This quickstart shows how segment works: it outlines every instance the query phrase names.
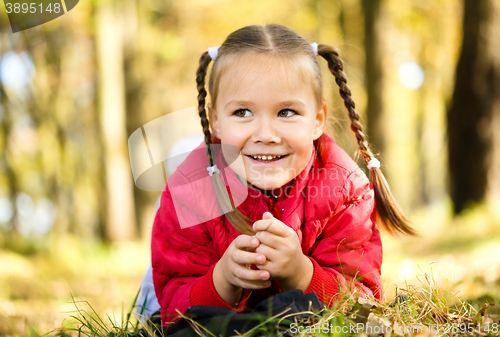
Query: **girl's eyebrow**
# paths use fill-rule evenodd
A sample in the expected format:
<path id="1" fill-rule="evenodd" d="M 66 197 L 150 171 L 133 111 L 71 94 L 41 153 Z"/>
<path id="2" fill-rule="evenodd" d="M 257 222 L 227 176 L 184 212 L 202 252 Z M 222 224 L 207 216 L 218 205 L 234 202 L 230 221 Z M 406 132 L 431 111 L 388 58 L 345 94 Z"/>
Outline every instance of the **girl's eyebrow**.
<path id="1" fill-rule="evenodd" d="M 289 100 L 281 102 L 277 105 L 282 106 L 301 106 L 305 107 L 308 105 L 303 101 L 298 99 L 296 100 Z"/>
<path id="2" fill-rule="evenodd" d="M 280 107 L 299 106 L 301 106 L 306 107 L 307 105 L 304 101 L 300 100 L 296 99 L 298 100 L 288 100 L 277 103 L 276 105 Z M 225 105 L 225 109 L 226 108 L 231 105 L 242 106 L 251 106 L 255 104 L 251 101 L 235 100 L 231 100 Z"/>
<path id="3" fill-rule="evenodd" d="M 246 106 L 253 105 L 253 102 L 251 101 L 243 101 L 231 100 L 225 105 L 225 109 L 226 108 L 231 105 L 242 106 Z"/>

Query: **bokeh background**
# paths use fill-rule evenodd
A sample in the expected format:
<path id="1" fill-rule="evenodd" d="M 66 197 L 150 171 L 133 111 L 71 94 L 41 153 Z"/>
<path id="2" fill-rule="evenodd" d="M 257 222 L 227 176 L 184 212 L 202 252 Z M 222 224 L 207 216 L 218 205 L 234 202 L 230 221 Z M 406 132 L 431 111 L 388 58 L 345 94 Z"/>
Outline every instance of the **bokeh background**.
<path id="1" fill-rule="evenodd" d="M 13 34 L 3 4 L 0 10 L 0 335 L 39 335 L 70 324 L 76 301 L 87 301 L 100 315 L 121 318 L 130 308 L 150 259 L 149 246 L 155 201 L 160 193 L 139 190 L 134 184 L 127 145 L 128 136 L 143 125 L 162 116 L 197 105 L 195 75 L 200 55 L 209 47 L 220 45 L 228 34 L 244 25 L 278 23 L 296 30 L 309 41 L 333 45 L 339 49 L 362 122 L 397 200 L 423 236 L 419 238 L 394 238 L 383 232 L 384 254 L 382 274 L 387 302 L 393 299 L 398 287 L 425 284 L 425 275 L 438 287 L 447 289 L 460 299 L 475 303 L 500 301 L 500 0 L 268 0 L 244 1 L 182 0 L 86 0 L 60 18 L 37 27 Z M 324 94 L 336 123 L 331 125 L 336 141 L 354 157 L 357 146 L 337 89 L 324 61 L 319 59 L 324 74 Z M 180 120 L 174 129 L 200 128 Z"/>

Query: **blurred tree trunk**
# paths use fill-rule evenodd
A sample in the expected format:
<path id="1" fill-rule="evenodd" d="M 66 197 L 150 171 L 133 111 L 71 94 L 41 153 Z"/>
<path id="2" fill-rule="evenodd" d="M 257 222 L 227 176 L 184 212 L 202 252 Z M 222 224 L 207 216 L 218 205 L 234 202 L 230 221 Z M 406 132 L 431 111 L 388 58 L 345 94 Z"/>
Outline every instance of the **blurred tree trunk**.
<path id="1" fill-rule="evenodd" d="M 0 126 L 0 147 L 1 151 L 0 152 L 0 173 L 3 173 L 7 179 L 8 198 L 11 203 L 13 213 L 9 223 L 9 227 L 14 227 L 15 219 L 17 211 L 15 205 L 15 198 L 18 188 L 17 177 L 10 164 L 10 160 L 11 152 L 8 147 L 8 139 L 9 133 L 12 128 L 12 117 L 9 99 L 3 85 L 2 81 L 0 81 L 0 103 L 1 107 Z"/>
<path id="2" fill-rule="evenodd" d="M 142 110 L 142 105 L 144 101 L 144 72 L 140 65 L 147 62 L 144 57 L 144 53 L 141 53 L 137 42 L 139 38 L 138 29 L 139 31 L 138 9 L 136 0 L 128 0 L 123 1 L 124 9 L 123 20 L 126 24 L 123 31 L 124 55 L 124 67 L 126 102 L 127 135 L 131 135 L 135 131 L 149 121 L 144 120 L 144 113 Z M 134 201 L 136 209 L 136 214 L 137 228 L 142 236 L 150 231 L 152 224 L 142 220 L 145 218 L 148 219 L 152 216 L 150 207 L 155 201 L 156 194 L 134 187 Z"/>
<path id="3" fill-rule="evenodd" d="M 450 176 L 450 190 L 455 214 L 459 214 L 469 205 L 483 200 L 486 196 L 493 172 L 493 154 L 494 132 L 498 132 L 493 125 L 494 115 L 500 113 L 500 62 L 499 9 L 495 7 L 495 0 L 464 0 L 463 21 L 463 43 L 456 71 L 455 85 L 451 104 L 447 116 L 448 138 L 448 156 Z"/>
<path id="4" fill-rule="evenodd" d="M 341 50 L 345 50 L 346 38 L 346 31 L 345 12 L 345 6 L 343 0 L 340 0 L 337 2 L 339 7 L 338 23 L 342 37 L 342 43 Z"/>
<path id="5" fill-rule="evenodd" d="M 121 15 L 111 1 L 104 1 L 98 6 L 96 19 L 97 25 L 97 55 L 99 75 L 99 100 L 100 124 L 102 132 L 104 152 L 107 212 L 106 221 L 106 238 L 111 241 L 131 239 L 136 235 L 136 219 L 133 190 L 133 182 L 127 152 L 127 147 L 125 93 L 123 40 Z"/>
<path id="6" fill-rule="evenodd" d="M 429 168 L 433 167 L 430 162 L 428 154 L 429 150 L 425 140 L 427 115 L 426 106 L 426 101 L 428 98 L 429 92 L 429 81 L 424 81 L 420 89 L 417 94 L 418 96 L 417 102 L 418 106 L 417 108 L 416 125 L 417 139 L 418 163 L 417 178 L 414 182 L 415 190 L 416 192 L 414 196 L 415 204 L 419 206 L 425 206 L 431 203 L 432 186 L 429 183 Z M 418 63 L 422 65 L 424 69 L 432 69 L 432 65 L 427 62 L 424 53 L 426 49 L 422 48 L 421 49 Z"/>
<path id="7" fill-rule="evenodd" d="M 367 93 L 367 104 L 366 108 L 367 124 L 367 132 L 369 141 L 376 153 L 384 153 L 384 147 L 383 126 L 381 122 L 382 108 L 382 69 L 380 47 L 379 29 L 380 7 L 380 0 L 362 0 L 362 6 L 365 20 L 364 29 L 364 46 L 366 55 L 365 68 L 365 86 Z"/>

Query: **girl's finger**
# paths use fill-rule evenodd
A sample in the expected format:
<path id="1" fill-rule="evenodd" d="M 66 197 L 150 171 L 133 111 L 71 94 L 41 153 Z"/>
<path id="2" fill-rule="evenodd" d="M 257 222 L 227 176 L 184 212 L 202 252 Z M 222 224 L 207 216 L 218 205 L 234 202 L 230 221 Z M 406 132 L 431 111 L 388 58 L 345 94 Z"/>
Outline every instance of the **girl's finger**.
<path id="1" fill-rule="evenodd" d="M 270 257 L 273 256 L 273 257 L 279 252 L 276 248 L 275 250 L 274 248 L 262 243 L 255 251 L 256 254 L 261 254 L 265 256 L 266 257 L 266 261 L 271 261 Z"/>
<path id="2" fill-rule="evenodd" d="M 266 264 L 269 262 L 277 261 L 280 259 L 280 255 L 278 250 L 263 244 L 262 244 L 256 249 L 256 253 L 264 255 L 266 258 Z"/>
<path id="3" fill-rule="evenodd" d="M 290 228 L 285 224 L 277 219 L 273 218 L 274 219 L 257 220 L 253 225 L 253 229 L 256 231 L 266 231 L 282 237 L 284 237 L 288 236 Z"/>
<path id="4" fill-rule="evenodd" d="M 273 219 L 274 217 L 272 213 L 267 211 L 265 212 L 264 213 L 262 219 Z"/>
<path id="5" fill-rule="evenodd" d="M 269 229 L 270 228 L 273 221 L 273 219 L 266 219 L 262 220 L 259 220 L 253 223 L 252 228 L 256 231 L 264 231 Z"/>
<path id="6" fill-rule="evenodd" d="M 266 260 L 266 256 L 264 255 L 237 249 L 233 252 L 232 257 L 233 261 L 238 264 L 244 265 L 249 264 L 261 264 L 265 262 Z"/>
<path id="7" fill-rule="evenodd" d="M 237 266 L 233 271 L 234 276 L 236 276 L 240 281 L 249 282 L 254 282 L 259 281 L 259 282 L 268 280 L 270 278 L 270 274 L 268 271 L 264 270 L 259 270 L 247 269 L 246 267 L 242 266 Z"/>
<path id="8" fill-rule="evenodd" d="M 236 248 L 240 250 L 245 250 L 245 248 L 249 248 L 251 251 L 259 246 L 260 242 L 255 236 L 250 236 L 243 234 L 241 234 L 235 238 L 233 242 Z"/>
<path id="9" fill-rule="evenodd" d="M 260 231 L 255 234 L 255 237 L 259 240 L 260 244 L 259 247 L 263 244 L 273 248 L 277 248 L 281 245 L 280 240 L 283 240 L 283 238 L 276 235 L 272 233 L 265 231 Z"/>
<path id="10" fill-rule="evenodd" d="M 260 289 L 267 288 L 272 285 L 270 280 L 262 281 L 255 281 L 239 280 L 239 286 L 246 289 Z"/>

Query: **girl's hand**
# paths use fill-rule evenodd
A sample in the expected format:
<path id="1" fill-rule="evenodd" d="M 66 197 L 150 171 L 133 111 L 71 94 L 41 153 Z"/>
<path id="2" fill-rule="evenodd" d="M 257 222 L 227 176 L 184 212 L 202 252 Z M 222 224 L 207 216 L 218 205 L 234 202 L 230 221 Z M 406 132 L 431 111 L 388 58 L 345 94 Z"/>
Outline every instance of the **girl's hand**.
<path id="1" fill-rule="evenodd" d="M 263 220 L 256 221 L 252 227 L 258 233 L 254 236 L 259 239 L 260 243 L 255 252 L 265 254 L 267 261 L 257 266 L 259 269 L 269 271 L 272 279 L 276 279 L 280 284 L 283 290 L 298 289 L 305 291 L 308 287 L 311 281 L 314 269 L 312 262 L 303 254 L 298 237 L 294 230 L 275 218 L 270 212 L 265 212 L 263 216 Z"/>
<path id="2" fill-rule="evenodd" d="M 248 289 L 257 289 L 266 288 L 271 285 L 270 276 L 269 272 L 264 270 L 254 270 L 247 268 L 247 265 L 265 263 L 266 259 L 265 255 L 254 252 L 260 244 L 259 240 L 253 236 L 243 235 L 239 235 L 230 245 L 216 265 L 213 271 L 213 280 L 215 288 L 219 294 L 225 301 L 231 305 L 239 301 L 243 288 Z"/>

